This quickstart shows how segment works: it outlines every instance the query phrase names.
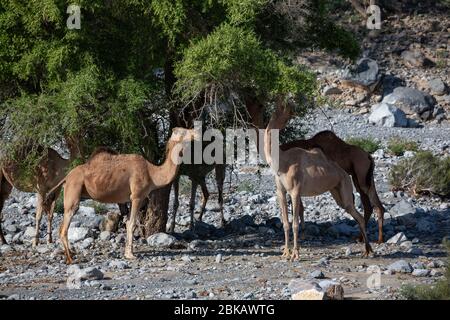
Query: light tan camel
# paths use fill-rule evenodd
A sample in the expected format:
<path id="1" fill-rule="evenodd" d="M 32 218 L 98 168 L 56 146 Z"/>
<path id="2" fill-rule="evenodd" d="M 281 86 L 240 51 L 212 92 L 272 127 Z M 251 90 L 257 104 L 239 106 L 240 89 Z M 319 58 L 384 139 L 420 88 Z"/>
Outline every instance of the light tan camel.
<path id="1" fill-rule="evenodd" d="M 342 140 L 331 131 L 324 131 L 317 134 L 310 139 L 304 140 L 298 140 L 287 143 L 280 146 L 281 150 L 286 151 L 294 147 L 309 150 L 316 148 L 320 148 L 323 152 L 330 160 L 334 161 L 344 170 L 350 175 L 357 191 L 360 195 L 364 211 L 365 222 L 367 227 L 371 215 L 374 208 L 377 213 L 378 221 L 378 243 L 383 243 L 383 228 L 384 214 L 385 210 L 377 194 L 374 178 L 374 170 L 375 166 L 374 161 L 370 154 L 358 147 L 348 144 Z M 364 240 L 360 234 L 360 241 Z"/>
<path id="2" fill-rule="evenodd" d="M 55 204 L 61 188 L 56 188 L 54 197 L 50 198 L 45 202 L 45 195 L 60 182 L 64 177 L 70 161 L 61 157 L 55 150 L 49 148 L 47 154 L 39 164 L 34 175 L 27 183 L 20 175 L 20 168 L 15 162 L 0 168 L 0 217 L 4 203 L 9 196 L 13 187 L 24 192 L 36 192 L 37 196 L 35 232 L 35 236 L 32 243 L 35 247 L 39 242 L 39 232 L 42 213 L 46 211 L 48 219 L 47 234 L 48 243 L 52 243 L 52 223 Z M 6 243 L 1 227 L 1 217 L 0 220 L 0 242 Z"/>
<path id="3" fill-rule="evenodd" d="M 347 173 L 334 162 L 327 159 L 321 150 L 316 148 L 309 151 L 299 148 L 292 148 L 286 151 L 279 150 L 279 159 L 272 158 L 271 129 L 284 129 L 292 114 L 290 106 L 279 99 L 277 103 L 277 109 L 273 115 L 266 129 L 265 134 L 264 148 L 266 160 L 275 176 L 278 200 L 280 204 L 285 235 L 285 245 L 283 257 L 290 257 L 291 261 L 299 258 L 298 240 L 299 224 L 299 216 L 301 219 L 302 235 L 304 239 L 305 226 L 303 214 L 304 208 L 301 200 L 301 196 L 315 196 L 330 191 L 337 204 L 344 209 L 358 222 L 365 244 L 365 251 L 364 256 L 368 256 L 372 250 L 367 238 L 364 218 L 359 214 L 354 205 L 353 190 L 350 178 Z M 293 211 L 293 229 L 294 243 L 292 252 L 290 252 L 289 241 L 289 234 L 290 230 L 287 205 L 286 192 L 291 196 Z"/>
<path id="4" fill-rule="evenodd" d="M 102 152 L 93 155 L 87 163 L 76 167 L 60 182 L 56 188 L 61 187 L 64 183 L 64 217 L 60 229 L 60 237 L 64 247 L 67 264 L 72 263 L 67 234 L 71 219 L 78 209 L 81 198 L 89 198 L 104 203 L 122 203 L 131 202 L 130 218 L 127 222 L 127 235 L 125 249 L 125 258 L 134 259 L 133 250 L 133 234 L 137 213 L 146 197 L 153 191 L 168 185 L 174 180 L 178 173 L 180 159 L 186 142 L 199 138 L 195 131 L 175 127 L 166 147 L 166 158 L 163 164 L 159 166 L 155 166 L 139 155 L 131 155 Z M 52 197 L 52 190 L 48 196 Z"/>

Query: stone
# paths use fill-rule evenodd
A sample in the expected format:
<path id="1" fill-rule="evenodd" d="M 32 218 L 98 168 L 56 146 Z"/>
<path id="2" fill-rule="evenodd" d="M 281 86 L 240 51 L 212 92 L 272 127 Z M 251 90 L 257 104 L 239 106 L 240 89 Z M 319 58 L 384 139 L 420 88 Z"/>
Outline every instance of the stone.
<path id="1" fill-rule="evenodd" d="M 343 287 L 339 284 L 332 284 L 334 285 L 330 285 L 326 290 L 326 297 L 331 300 L 344 300 L 344 291 Z"/>
<path id="2" fill-rule="evenodd" d="M 102 231 L 99 236 L 99 239 L 103 241 L 107 241 L 110 240 L 111 236 L 111 232 L 109 231 Z"/>
<path id="3" fill-rule="evenodd" d="M 18 230 L 18 228 L 14 225 L 8 225 L 4 227 L 4 230 L 8 233 L 15 234 Z"/>
<path id="4" fill-rule="evenodd" d="M 442 272 L 438 270 L 434 269 L 430 271 L 430 276 L 435 277 L 439 277 L 443 275 L 443 272 Z"/>
<path id="5" fill-rule="evenodd" d="M 102 231 L 108 231 L 112 233 L 116 232 L 118 229 L 119 224 L 121 217 L 120 213 L 116 212 L 108 212 L 101 222 L 99 227 L 101 232 Z"/>
<path id="6" fill-rule="evenodd" d="M 314 289 L 317 290 L 321 290 L 321 288 L 317 283 L 305 280 L 298 279 L 294 279 L 289 282 L 288 287 L 291 293 L 294 293 L 302 291 Z"/>
<path id="7" fill-rule="evenodd" d="M 88 228 L 84 227 L 70 227 L 68 233 L 68 239 L 70 242 L 74 242 L 74 243 L 85 239 L 89 236 L 90 232 Z"/>
<path id="8" fill-rule="evenodd" d="M 217 254 L 216 259 L 215 257 L 215 262 L 217 263 L 221 263 L 223 259 L 223 258 L 222 254 Z"/>
<path id="9" fill-rule="evenodd" d="M 117 259 L 109 262 L 108 266 L 113 269 L 117 269 L 121 270 L 125 269 L 129 269 L 130 267 L 128 263 L 128 262 L 121 260 L 117 260 Z"/>
<path id="10" fill-rule="evenodd" d="M 437 227 L 435 223 L 431 222 L 429 219 L 425 218 L 420 218 L 422 219 L 418 219 L 416 225 L 417 230 L 422 233 L 433 233 L 437 231 Z"/>
<path id="11" fill-rule="evenodd" d="M 373 106 L 371 110 L 371 113 L 369 117 L 369 122 L 374 124 L 378 126 L 389 127 L 408 127 L 409 123 L 404 112 L 396 107 L 390 104 L 385 103 L 381 103 Z"/>
<path id="12" fill-rule="evenodd" d="M 399 223 L 408 227 L 414 227 L 416 224 L 416 219 L 415 215 L 417 210 L 412 206 L 412 204 L 404 200 L 402 200 L 393 206 L 389 211 L 391 217 L 396 218 L 396 219 Z"/>
<path id="13" fill-rule="evenodd" d="M 391 75 L 385 75 L 383 78 L 381 86 L 382 86 L 382 98 L 390 94 L 394 91 L 395 88 L 404 86 L 406 85 L 405 81 L 401 79 L 398 77 Z"/>
<path id="14" fill-rule="evenodd" d="M 394 272 L 403 273 L 411 273 L 413 270 L 410 264 L 404 260 L 398 260 L 387 267 L 387 269 Z"/>
<path id="15" fill-rule="evenodd" d="M 367 58 L 363 58 L 357 62 L 356 68 L 350 68 L 345 71 L 341 82 L 345 85 L 355 87 L 362 87 L 371 91 L 374 89 L 381 79 L 381 75 L 377 61 Z"/>
<path id="16" fill-rule="evenodd" d="M 308 290 L 304 290 L 296 293 L 292 295 L 292 300 L 326 300 L 326 296 L 325 292 L 314 289 L 310 289 Z"/>
<path id="17" fill-rule="evenodd" d="M 430 272 L 430 270 L 424 269 L 414 269 L 412 273 L 413 276 L 418 277 L 425 277 L 429 276 Z"/>
<path id="18" fill-rule="evenodd" d="M 77 265 L 72 265 L 67 268 L 66 272 L 70 279 L 75 282 L 77 281 L 94 280 L 101 280 L 104 278 L 104 274 L 98 269 L 94 267 L 90 267 L 82 269 Z"/>
<path id="19" fill-rule="evenodd" d="M 430 67 L 434 66 L 434 62 L 427 58 L 425 56 L 420 50 L 416 49 L 417 50 L 406 50 L 402 52 L 401 56 L 407 65 L 414 67 Z"/>
<path id="20" fill-rule="evenodd" d="M 36 234 L 35 228 L 30 226 L 26 228 L 24 233 L 23 235 L 24 239 L 33 239 L 35 236 L 35 232 Z"/>
<path id="21" fill-rule="evenodd" d="M 171 235 L 164 233 L 157 233 L 147 238 L 147 242 L 150 246 L 155 247 L 161 247 L 168 248 L 174 245 L 177 241 L 175 237 Z"/>
<path id="22" fill-rule="evenodd" d="M 389 244 L 394 244 L 398 245 L 402 243 L 403 242 L 408 240 L 406 236 L 403 232 L 399 232 L 388 240 L 387 241 L 386 243 Z"/>
<path id="23" fill-rule="evenodd" d="M 432 114 L 435 103 L 434 99 L 429 95 L 421 91 L 412 88 L 406 87 L 398 87 L 390 94 L 385 97 L 382 102 L 386 104 L 392 105 L 402 110 L 405 114 L 410 115 L 416 115 L 424 120 L 429 120 L 422 115 L 429 110 Z"/>
<path id="24" fill-rule="evenodd" d="M 309 275 L 311 278 L 320 279 L 324 279 L 325 277 L 325 276 L 321 270 L 314 270 L 314 271 L 309 274 Z"/>
<path id="25" fill-rule="evenodd" d="M 447 90 L 446 84 L 439 78 L 436 78 L 428 81 L 428 86 L 430 89 L 432 94 L 435 95 L 441 96 L 446 94 Z"/>
<path id="26" fill-rule="evenodd" d="M 343 93 L 343 91 L 337 87 L 329 86 L 328 86 L 323 89 L 323 95 L 327 96 L 334 95 L 339 95 Z"/>
<path id="27" fill-rule="evenodd" d="M 85 239 L 84 239 L 79 246 L 82 249 L 86 249 L 90 247 L 94 242 L 94 239 L 90 237 Z"/>

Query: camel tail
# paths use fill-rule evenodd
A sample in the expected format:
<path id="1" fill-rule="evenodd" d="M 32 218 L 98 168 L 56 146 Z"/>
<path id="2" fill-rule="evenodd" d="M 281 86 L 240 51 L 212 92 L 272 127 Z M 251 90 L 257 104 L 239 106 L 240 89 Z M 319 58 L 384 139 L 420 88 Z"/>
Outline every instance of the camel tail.
<path id="1" fill-rule="evenodd" d="M 374 177 L 374 173 L 375 165 L 373 157 L 369 155 L 368 158 L 369 156 L 370 163 L 370 167 L 368 172 L 366 176 L 366 185 L 372 187 L 372 182 Z"/>
<path id="2" fill-rule="evenodd" d="M 65 178 L 62 180 L 46 194 L 45 201 L 46 203 L 50 203 L 54 201 L 57 197 L 59 195 L 60 187 L 61 187 L 65 184 L 66 180 L 66 178 Z"/>

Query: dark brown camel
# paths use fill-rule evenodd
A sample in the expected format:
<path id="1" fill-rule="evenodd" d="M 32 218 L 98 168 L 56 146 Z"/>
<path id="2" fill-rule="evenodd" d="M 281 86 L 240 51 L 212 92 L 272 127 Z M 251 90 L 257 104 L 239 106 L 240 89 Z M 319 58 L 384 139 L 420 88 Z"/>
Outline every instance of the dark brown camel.
<path id="1" fill-rule="evenodd" d="M 373 175 L 374 171 L 374 161 L 370 154 L 358 147 L 346 143 L 330 131 L 324 131 L 317 134 L 310 139 L 293 141 L 280 146 L 281 150 L 285 151 L 295 147 L 310 150 L 316 148 L 320 148 L 328 158 L 334 161 L 352 177 L 352 180 L 357 191 L 360 195 L 364 210 L 364 216 L 366 227 L 374 208 L 376 210 L 378 218 L 378 228 L 379 232 L 378 243 L 384 242 L 383 233 L 383 228 L 384 214 L 385 210 L 377 194 Z"/>

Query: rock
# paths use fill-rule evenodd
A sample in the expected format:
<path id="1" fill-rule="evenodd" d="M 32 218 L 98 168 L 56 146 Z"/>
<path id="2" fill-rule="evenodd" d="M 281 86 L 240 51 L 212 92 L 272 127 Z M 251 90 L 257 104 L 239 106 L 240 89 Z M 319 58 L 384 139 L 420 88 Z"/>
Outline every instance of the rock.
<path id="1" fill-rule="evenodd" d="M 223 254 L 218 254 L 215 259 L 216 264 L 217 263 L 221 263 L 223 258 L 222 255 Z"/>
<path id="2" fill-rule="evenodd" d="M 294 293 L 302 291 L 314 289 L 315 290 L 321 290 L 321 288 L 317 283 L 309 281 L 298 279 L 294 279 L 289 282 L 288 287 L 291 293 Z"/>
<path id="3" fill-rule="evenodd" d="M 111 237 L 111 232 L 109 231 L 102 231 L 99 236 L 99 239 L 103 241 L 108 241 Z"/>
<path id="4" fill-rule="evenodd" d="M 430 274 L 430 270 L 424 269 L 415 269 L 412 273 L 413 276 L 420 277 L 426 277 Z"/>
<path id="5" fill-rule="evenodd" d="M 403 232 L 399 232 L 394 236 L 389 239 L 386 243 L 389 244 L 394 244 L 398 245 L 402 243 L 403 242 L 408 240 L 406 236 Z"/>
<path id="6" fill-rule="evenodd" d="M 34 227 L 27 227 L 25 230 L 24 234 L 23 235 L 24 239 L 33 239 L 35 236 L 36 232 Z"/>
<path id="7" fill-rule="evenodd" d="M 77 242 L 86 239 L 89 235 L 90 232 L 88 228 L 84 227 L 70 227 L 68 233 L 68 240 L 71 242 Z"/>
<path id="8" fill-rule="evenodd" d="M 323 95 L 327 96 L 332 95 L 339 95 L 343 93 L 342 90 L 337 87 L 336 87 L 329 86 L 325 87 L 323 91 Z"/>
<path id="9" fill-rule="evenodd" d="M 296 293 L 292 295 L 292 300 L 326 300 L 326 296 L 325 292 L 314 289 L 310 289 L 308 290 L 304 290 Z"/>
<path id="10" fill-rule="evenodd" d="M 309 274 L 309 275 L 311 278 L 320 279 L 324 279 L 325 277 L 322 271 L 320 270 L 314 270 L 314 271 Z"/>
<path id="11" fill-rule="evenodd" d="M 346 70 L 343 76 L 342 83 L 345 85 L 355 87 L 362 87 L 371 91 L 374 89 L 381 79 L 381 75 L 377 61 L 367 58 L 363 58 L 357 62 L 356 68 Z"/>
<path id="12" fill-rule="evenodd" d="M 10 224 L 12 225 L 8 225 L 4 227 L 5 232 L 9 233 L 14 234 L 18 231 L 18 228 L 14 225 Z"/>
<path id="13" fill-rule="evenodd" d="M 128 263 L 128 262 L 121 260 L 117 260 L 117 259 L 109 262 L 108 266 L 113 269 L 117 269 L 121 270 L 125 269 L 129 269 L 130 267 Z"/>
<path id="14" fill-rule="evenodd" d="M 406 87 L 398 87 L 390 94 L 385 97 L 382 102 L 386 104 L 392 105 L 402 110 L 405 114 L 410 115 L 415 115 L 419 117 L 424 120 L 429 120 L 423 115 L 428 111 L 432 114 L 435 103 L 434 99 L 429 95 L 421 91 L 412 88 Z"/>
<path id="15" fill-rule="evenodd" d="M 336 237 L 345 236 L 347 237 L 359 234 L 359 231 L 354 227 L 347 225 L 349 224 L 343 223 L 339 223 L 341 224 L 334 225 L 327 229 L 327 233 Z"/>
<path id="16" fill-rule="evenodd" d="M 435 277 L 439 277 L 443 275 L 443 273 L 441 271 L 434 269 L 430 271 L 430 276 Z"/>
<path id="17" fill-rule="evenodd" d="M 69 276 L 70 279 L 75 280 L 81 281 L 88 280 L 101 280 L 104 278 L 104 274 L 98 269 L 94 267 L 90 267 L 82 269 L 77 265 L 72 265 L 67 268 L 66 272 Z"/>
<path id="18" fill-rule="evenodd" d="M 422 249 L 415 247 L 411 247 L 413 248 L 410 248 L 407 252 L 413 255 L 415 255 L 419 256 L 423 255 L 423 253 Z"/>
<path id="19" fill-rule="evenodd" d="M 394 272 L 403 273 L 411 273 L 413 270 L 410 264 L 407 262 L 403 260 L 398 260 L 387 267 L 387 269 Z"/>
<path id="20" fill-rule="evenodd" d="M 94 243 L 94 239 L 90 237 L 85 239 L 84 239 L 79 246 L 82 250 L 84 250 L 88 248 Z"/>
<path id="21" fill-rule="evenodd" d="M 431 67 L 435 65 L 434 62 L 427 58 L 425 56 L 421 51 L 416 49 L 417 50 L 406 50 L 402 52 L 401 56 L 406 63 L 410 66 L 415 67 Z"/>
<path id="22" fill-rule="evenodd" d="M 383 98 L 393 92 L 395 88 L 404 86 L 406 85 L 405 81 L 395 76 L 391 75 L 386 75 L 383 77 L 382 84 L 382 92 L 383 92 L 382 96 Z"/>
<path id="23" fill-rule="evenodd" d="M 416 219 L 415 215 L 416 213 L 416 209 L 408 202 L 404 200 L 402 200 L 393 206 L 389 211 L 391 217 L 396 218 L 396 219 L 399 223 L 404 225 L 408 227 L 414 227 L 416 224 Z"/>
<path id="24" fill-rule="evenodd" d="M 0 247 L 0 253 L 4 254 L 5 253 L 12 252 L 13 250 L 13 249 L 10 245 L 6 244 L 2 245 Z"/>
<path id="25" fill-rule="evenodd" d="M 157 233 L 147 238 L 147 242 L 150 246 L 155 247 L 161 247 L 168 248 L 172 246 L 176 243 L 176 238 L 171 235 L 164 233 Z"/>
<path id="26" fill-rule="evenodd" d="M 401 110 L 392 105 L 385 103 L 380 103 L 382 104 L 377 104 L 372 107 L 371 113 L 369 117 L 369 122 L 374 124 L 378 126 L 389 127 L 408 127 L 409 124 L 407 119 L 405 113 Z"/>
<path id="27" fill-rule="evenodd" d="M 417 230 L 422 233 L 433 233 L 437 231 L 437 227 L 435 223 L 431 222 L 429 219 L 425 218 L 420 218 L 422 219 L 418 219 L 416 225 Z"/>
<path id="28" fill-rule="evenodd" d="M 344 291 L 343 287 L 339 284 L 332 284 L 334 285 L 330 285 L 326 290 L 326 295 L 328 299 L 333 300 L 344 300 Z"/>
<path id="29" fill-rule="evenodd" d="M 436 78 L 429 81 L 428 82 L 428 86 L 430 89 L 432 94 L 435 95 L 441 96 L 446 94 L 447 90 L 446 84 L 439 78 Z"/>
<path id="30" fill-rule="evenodd" d="M 101 222 L 99 227 L 101 231 L 108 231 L 112 233 L 116 232 L 118 229 L 119 224 L 121 217 L 120 213 L 116 212 L 108 212 Z"/>

